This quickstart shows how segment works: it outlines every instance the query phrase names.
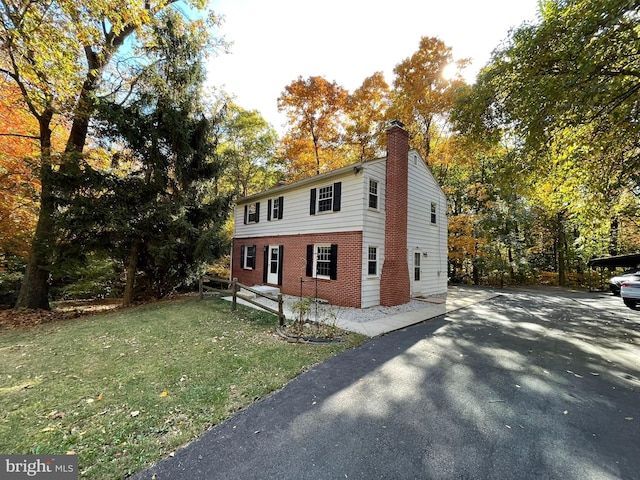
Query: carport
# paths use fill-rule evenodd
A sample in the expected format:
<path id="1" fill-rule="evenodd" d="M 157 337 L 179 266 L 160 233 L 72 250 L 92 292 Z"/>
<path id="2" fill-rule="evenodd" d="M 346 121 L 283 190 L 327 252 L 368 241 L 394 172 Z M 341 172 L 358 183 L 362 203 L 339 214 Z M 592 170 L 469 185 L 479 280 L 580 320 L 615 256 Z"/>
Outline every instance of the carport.
<path id="1" fill-rule="evenodd" d="M 610 269 L 620 267 L 629 269 L 640 266 L 640 253 L 635 254 L 613 256 L 593 259 L 588 262 L 588 267 L 593 269 L 600 268 L 600 289 L 604 289 L 604 269 L 609 268 Z M 592 291 L 591 279 L 591 275 L 589 275 L 589 290 Z"/>

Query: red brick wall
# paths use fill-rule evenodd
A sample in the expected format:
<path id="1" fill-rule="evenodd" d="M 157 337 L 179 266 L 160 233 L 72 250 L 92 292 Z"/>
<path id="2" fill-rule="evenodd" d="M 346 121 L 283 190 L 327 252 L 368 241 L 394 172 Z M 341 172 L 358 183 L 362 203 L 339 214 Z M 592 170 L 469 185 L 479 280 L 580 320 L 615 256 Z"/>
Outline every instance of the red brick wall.
<path id="1" fill-rule="evenodd" d="M 318 298 L 324 299 L 335 305 L 361 308 L 362 278 L 362 231 L 339 233 L 263 237 L 248 239 L 235 239 L 233 247 L 233 260 L 232 277 L 237 278 L 240 283 L 250 286 L 263 284 L 264 247 L 270 245 L 283 245 L 283 285 L 279 286 L 281 293 L 298 296 L 300 292 L 300 278 L 306 281 L 302 284 L 302 296 L 315 296 L 316 288 L 315 279 L 306 276 L 306 253 L 308 244 L 338 244 L 337 280 L 318 279 Z M 256 268 L 252 270 L 241 269 L 240 251 L 243 246 L 256 246 Z"/>
<path id="2" fill-rule="evenodd" d="M 381 273 L 380 302 L 382 306 L 394 306 L 410 302 L 410 282 L 407 257 L 407 219 L 408 197 L 408 154 L 409 150 L 408 133 L 397 124 L 387 130 L 387 151 L 385 193 L 385 207 L 386 211 L 385 222 L 385 248 L 383 268 Z"/>

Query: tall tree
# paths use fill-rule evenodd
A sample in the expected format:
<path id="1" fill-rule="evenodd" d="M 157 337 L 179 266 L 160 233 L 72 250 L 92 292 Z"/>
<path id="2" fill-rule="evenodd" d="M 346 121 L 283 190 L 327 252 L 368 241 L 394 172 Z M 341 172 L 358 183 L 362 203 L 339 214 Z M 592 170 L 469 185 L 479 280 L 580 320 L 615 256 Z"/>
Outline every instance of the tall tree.
<path id="1" fill-rule="evenodd" d="M 482 71 L 474 88 L 474 103 L 481 106 L 476 125 L 496 131 L 510 132 L 517 141 L 521 170 L 542 174 L 541 183 L 546 182 L 545 173 L 560 167 L 568 183 L 563 188 L 569 214 L 585 218 L 596 210 L 607 216 L 611 227 L 611 253 L 618 253 L 616 234 L 625 198 L 629 198 L 628 193 L 637 191 L 640 179 L 640 125 L 638 113 L 640 102 L 640 32 L 637 27 L 640 14 L 640 4 L 626 0 L 546 0 L 540 5 L 540 22 L 516 29 L 502 48 L 496 50 L 490 64 Z"/>
<path id="2" fill-rule="evenodd" d="M 319 76 L 313 76 L 306 79 L 299 77 L 285 88 L 278 99 L 278 109 L 286 114 L 291 126 L 285 138 L 289 144 L 299 146 L 311 146 L 315 163 L 315 173 L 318 174 L 332 167 L 338 166 L 343 156 L 335 153 L 341 148 L 342 118 L 348 93 L 344 88 Z M 294 153 L 300 156 L 300 151 Z"/>
<path id="3" fill-rule="evenodd" d="M 220 123 L 220 139 L 218 150 L 221 157 L 226 166 L 226 174 L 237 193 L 244 196 L 263 190 L 271 186 L 276 180 L 276 171 L 272 167 L 276 153 L 277 133 L 256 110 L 248 111 L 231 102 L 225 107 L 225 113 Z"/>
<path id="4" fill-rule="evenodd" d="M 126 254 L 126 282 L 124 304 L 132 302 L 137 273 L 143 271 L 147 286 L 156 297 L 164 296 L 175 288 L 194 279 L 203 263 L 218 251 L 217 238 L 228 212 L 229 196 L 216 196 L 213 187 L 222 173 L 222 164 L 215 155 L 216 141 L 213 121 L 204 115 L 204 108 L 200 100 L 200 88 L 204 78 L 201 46 L 198 38 L 186 29 L 184 19 L 175 12 L 167 11 L 160 15 L 153 29 L 155 41 L 147 47 L 147 57 L 150 61 L 139 77 L 135 92 L 125 104 L 104 100 L 98 102 L 96 133 L 116 150 L 113 166 L 125 158 L 130 168 L 116 172 L 95 170 L 87 161 L 80 161 L 78 170 L 68 170 L 62 199 L 70 199 L 63 205 L 61 223 L 64 228 L 66 246 L 91 243 L 94 249 L 107 249 L 111 255 Z M 87 212 L 87 205 L 99 204 L 99 208 Z"/>
<path id="5" fill-rule="evenodd" d="M 390 102 L 390 89 L 384 78 L 382 72 L 377 72 L 364 80 L 361 86 L 349 95 L 346 107 L 347 124 L 346 129 L 346 143 L 355 149 L 355 156 L 354 161 L 361 161 L 374 158 L 384 151 L 384 138 L 383 134 L 386 128 L 387 112 Z"/>
<path id="6" fill-rule="evenodd" d="M 405 59 L 394 68 L 395 78 L 393 82 L 392 101 L 389 115 L 405 123 L 413 143 L 428 161 L 435 139 L 443 133 L 448 114 L 453 104 L 453 96 L 457 88 L 465 84 L 459 75 L 449 79 L 444 75 L 446 67 L 455 63 L 461 70 L 467 64 L 467 60 L 454 61 L 451 48 L 439 39 L 431 37 L 422 37 L 417 51 L 410 57 Z"/>
<path id="7" fill-rule="evenodd" d="M 152 6 L 150 2 L 140 2 L 91 0 L 80 3 L 68 0 L 54 0 L 46 2 L 28 2 L 2 0 L 0 4 L 0 74 L 19 88 L 28 111 L 38 122 L 40 166 L 39 179 L 41 186 L 40 209 L 28 263 L 16 307 L 49 308 L 48 298 L 50 254 L 56 237 L 52 218 L 55 211 L 54 186 L 54 174 L 76 168 L 85 145 L 96 94 L 102 89 L 121 89 L 123 80 L 116 69 L 107 76 L 108 68 L 127 38 L 137 31 L 137 39 L 142 43 L 161 12 L 174 2 L 162 2 Z M 57 114 L 69 120 L 70 130 L 64 152 L 52 151 L 51 134 L 52 121 Z M 189 27 L 204 29 L 200 21 L 194 21 Z M 198 8 L 203 6 L 202 0 L 197 0 L 191 4 Z M 102 85 L 106 77 L 113 85 Z"/>

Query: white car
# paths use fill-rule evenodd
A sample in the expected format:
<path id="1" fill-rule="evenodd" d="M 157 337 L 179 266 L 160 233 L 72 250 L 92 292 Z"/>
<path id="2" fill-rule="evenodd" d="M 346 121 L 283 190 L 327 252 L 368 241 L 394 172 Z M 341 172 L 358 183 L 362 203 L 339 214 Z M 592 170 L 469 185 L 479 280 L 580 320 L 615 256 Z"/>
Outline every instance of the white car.
<path id="1" fill-rule="evenodd" d="M 630 308 L 635 309 L 638 304 L 640 304 L 640 275 L 635 275 L 624 279 L 621 284 L 621 291 L 620 293 L 623 300 L 624 304 Z"/>
<path id="2" fill-rule="evenodd" d="M 621 284 L 624 280 L 634 275 L 640 275 L 640 268 L 635 268 L 623 272 L 623 273 L 617 276 L 613 277 L 609 280 L 609 286 L 612 293 L 616 296 L 620 296 L 620 292 Z"/>

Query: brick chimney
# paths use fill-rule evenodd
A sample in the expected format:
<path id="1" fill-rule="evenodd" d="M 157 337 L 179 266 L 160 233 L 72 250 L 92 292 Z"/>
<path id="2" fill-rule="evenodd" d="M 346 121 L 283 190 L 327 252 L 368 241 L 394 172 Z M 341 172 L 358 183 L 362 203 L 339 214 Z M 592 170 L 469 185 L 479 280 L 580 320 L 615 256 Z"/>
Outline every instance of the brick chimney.
<path id="1" fill-rule="evenodd" d="M 385 193 L 386 224 L 385 229 L 384 257 L 380 285 L 380 305 L 385 306 L 394 306 L 410 302 L 410 281 L 407 254 L 407 218 L 408 196 L 408 168 L 409 136 L 402 123 L 396 120 L 392 122 L 386 132 L 387 146 Z"/>

